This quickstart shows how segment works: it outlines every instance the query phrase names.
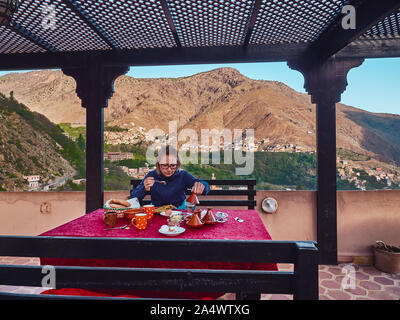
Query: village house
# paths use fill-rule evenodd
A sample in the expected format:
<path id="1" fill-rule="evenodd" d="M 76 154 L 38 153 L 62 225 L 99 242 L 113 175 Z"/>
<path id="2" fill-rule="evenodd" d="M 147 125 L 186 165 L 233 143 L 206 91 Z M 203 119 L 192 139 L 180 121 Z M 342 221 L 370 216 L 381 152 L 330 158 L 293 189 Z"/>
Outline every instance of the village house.
<path id="1" fill-rule="evenodd" d="M 86 179 L 75 179 L 71 181 L 75 184 L 77 184 L 79 185 L 86 182 Z"/>
<path id="2" fill-rule="evenodd" d="M 34 189 L 39 187 L 40 175 L 33 175 L 29 176 L 24 176 L 24 180 L 25 179 L 28 181 L 30 190 L 31 189 Z"/>
<path id="3" fill-rule="evenodd" d="M 104 155 L 104 160 L 115 161 L 119 161 L 124 160 L 133 159 L 133 154 L 128 152 L 127 153 L 119 152 L 105 152 Z"/>

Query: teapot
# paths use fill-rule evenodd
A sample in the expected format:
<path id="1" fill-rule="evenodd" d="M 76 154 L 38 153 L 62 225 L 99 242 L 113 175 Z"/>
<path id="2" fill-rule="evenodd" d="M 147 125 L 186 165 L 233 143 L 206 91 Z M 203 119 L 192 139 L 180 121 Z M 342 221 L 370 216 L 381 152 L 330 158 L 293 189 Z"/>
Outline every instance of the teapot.
<path id="1" fill-rule="evenodd" d="M 210 225 L 215 223 L 216 221 L 216 219 L 212 212 L 211 208 L 207 208 L 207 212 L 204 217 L 203 220 L 204 223 Z"/>
<path id="2" fill-rule="evenodd" d="M 192 193 L 186 200 L 187 203 L 189 204 L 198 205 L 199 203 L 199 201 L 197 195 L 194 193 Z"/>
<path id="3" fill-rule="evenodd" d="M 188 227 L 197 228 L 201 227 L 205 224 L 204 223 L 201 219 L 201 212 L 198 208 L 193 214 L 193 215 L 190 220 L 186 223 Z"/>

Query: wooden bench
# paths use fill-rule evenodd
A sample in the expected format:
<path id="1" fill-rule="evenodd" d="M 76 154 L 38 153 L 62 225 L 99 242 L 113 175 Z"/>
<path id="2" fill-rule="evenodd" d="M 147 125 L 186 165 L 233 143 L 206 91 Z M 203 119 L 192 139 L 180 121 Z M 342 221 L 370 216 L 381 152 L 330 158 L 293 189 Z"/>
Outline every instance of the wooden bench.
<path id="1" fill-rule="evenodd" d="M 294 264 L 294 272 L 275 271 L 184 269 L 161 269 L 54 266 L 56 288 L 78 288 L 90 290 L 102 289 L 131 290 L 154 290 L 200 292 L 236 292 L 238 300 L 261 298 L 260 293 L 281 294 L 293 294 L 294 299 L 305 300 L 318 299 L 318 251 L 314 242 L 214 240 L 150 239 L 114 238 L 49 237 L 9 236 L 0 236 L 0 256 L 105 259 L 135 259 L 139 257 L 143 260 L 246 262 L 289 263 Z M 42 266 L 8 265 L 0 265 L 0 285 L 25 286 L 41 287 L 43 277 Z M 21 294 L 1 292 L 0 299 L 113 299 L 108 297 L 89 297 Z"/>
<path id="2" fill-rule="evenodd" d="M 256 191 L 254 188 L 256 184 L 256 180 L 203 180 L 211 186 L 224 186 L 222 187 L 230 186 L 241 187 L 245 186 L 248 189 L 239 189 L 233 190 L 229 189 L 215 190 L 210 190 L 208 194 L 210 196 L 218 196 L 225 199 L 221 200 L 221 199 L 216 200 L 208 199 L 199 199 L 200 203 L 199 206 L 222 206 L 226 207 L 237 206 L 244 206 L 250 209 L 254 209 L 256 205 L 255 194 L 256 196 Z M 133 179 L 131 182 L 131 190 L 135 189 L 139 185 L 142 180 Z M 232 199 L 232 196 L 247 196 L 247 200 L 236 200 Z M 151 201 L 147 199 L 141 201 L 142 205 L 151 203 Z M 188 189 L 186 192 L 187 196 L 192 192 Z"/>

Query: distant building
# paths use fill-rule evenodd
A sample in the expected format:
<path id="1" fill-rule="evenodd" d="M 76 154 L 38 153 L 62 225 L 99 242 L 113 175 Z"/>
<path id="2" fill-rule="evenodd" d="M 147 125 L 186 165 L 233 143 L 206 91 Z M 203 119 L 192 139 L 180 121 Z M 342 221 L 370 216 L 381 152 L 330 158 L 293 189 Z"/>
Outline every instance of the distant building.
<path id="1" fill-rule="evenodd" d="M 113 152 L 108 152 L 104 153 L 104 160 L 115 161 L 119 161 L 124 160 L 133 159 L 133 154 L 131 153 Z"/>
<path id="2" fill-rule="evenodd" d="M 129 168 L 126 166 L 119 166 L 120 169 L 121 167 L 121 169 L 124 173 L 128 174 L 128 172 Z"/>
<path id="3" fill-rule="evenodd" d="M 32 175 L 30 176 L 24 176 L 25 179 L 28 180 L 29 186 L 29 188 L 35 188 L 39 187 L 40 175 Z"/>
<path id="4" fill-rule="evenodd" d="M 139 176 L 138 175 L 138 168 L 129 168 L 128 171 L 128 176 L 133 177 Z"/>
<path id="5" fill-rule="evenodd" d="M 79 184 L 84 183 L 86 182 L 86 179 L 82 178 L 84 179 L 75 179 L 71 181 L 75 184 L 81 185 Z"/>
<path id="6" fill-rule="evenodd" d="M 384 178 L 386 179 L 382 179 L 382 182 L 386 184 L 388 184 L 386 185 L 390 187 L 392 185 L 392 181 L 390 179 Z"/>
<path id="7" fill-rule="evenodd" d="M 147 167 L 139 167 L 138 170 L 138 174 L 139 176 L 143 176 L 143 177 L 147 174 L 148 174 L 150 170 L 149 167 L 145 166 Z"/>

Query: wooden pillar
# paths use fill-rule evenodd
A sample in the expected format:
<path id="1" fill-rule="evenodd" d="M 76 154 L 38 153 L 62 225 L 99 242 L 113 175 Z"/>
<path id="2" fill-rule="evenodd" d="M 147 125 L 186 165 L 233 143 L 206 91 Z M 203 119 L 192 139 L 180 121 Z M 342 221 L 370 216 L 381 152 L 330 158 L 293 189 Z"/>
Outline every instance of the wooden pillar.
<path id="1" fill-rule="evenodd" d="M 90 212 L 103 207 L 104 197 L 104 127 L 103 117 L 104 109 L 108 104 L 108 100 L 112 95 L 114 91 L 114 80 L 119 76 L 124 74 L 129 70 L 129 66 L 117 67 L 113 67 L 105 66 L 94 57 L 81 67 L 77 68 L 63 68 L 62 70 L 65 74 L 74 78 L 76 82 L 76 90 L 77 94 L 82 101 L 82 107 L 86 108 L 86 213 Z"/>
<path id="2" fill-rule="evenodd" d="M 321 64 L 313 66 L 308 69 L 294 62 L 289 62 L 288 65 L 293 69 L 300 71 L 303 75 L 305 79 L 305 89 L 311 95 L 312 103 L 316 103 L 316 130 L 317 160 L 317 240 L 319 252 L 319 263 L 322 264 L 334 265 L 338 263 L 337 256 L 337 204 L 336 181 L 336 105 L 341 99 L 341 95 L 347 87 L 347 75 L 349 70 L 362 64 L 363 59 L 340 59 L 331 58 Z"/>

